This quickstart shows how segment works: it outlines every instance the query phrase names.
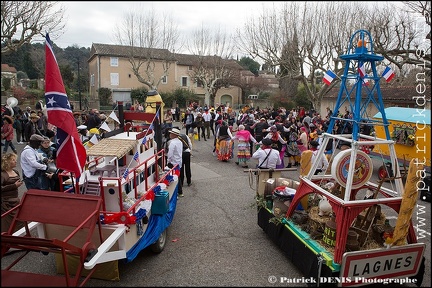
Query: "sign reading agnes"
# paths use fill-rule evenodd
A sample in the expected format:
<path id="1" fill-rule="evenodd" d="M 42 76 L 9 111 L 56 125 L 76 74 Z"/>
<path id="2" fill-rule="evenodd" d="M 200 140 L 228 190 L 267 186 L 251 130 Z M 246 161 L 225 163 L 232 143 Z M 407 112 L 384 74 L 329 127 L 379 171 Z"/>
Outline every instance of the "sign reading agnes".
<path id="1" fill-rule="evenodd" d="M 366 280 L 372 278 L 379 279 L 405 277 L 416 275 L 419 269 L 426 244 L 420 243 L 407 246 L 399 246 L 387 249 L 381 249 L 360 251 L 345 253 L 343 257 L 340 276 L 353 279 L 362 279 Z M 350 283 L 343 283 L 342 286 L 352 286 L 369 284 L 355 281 Z"/>

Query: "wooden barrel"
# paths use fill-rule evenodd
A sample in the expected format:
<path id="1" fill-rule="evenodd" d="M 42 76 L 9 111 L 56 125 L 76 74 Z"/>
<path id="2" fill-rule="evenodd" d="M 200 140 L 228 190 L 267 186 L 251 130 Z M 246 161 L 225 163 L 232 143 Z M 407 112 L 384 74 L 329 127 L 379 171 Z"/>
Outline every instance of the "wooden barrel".
<path id="1" fill-rule="evenodd" d="M 323 235 L 323 242 L 332 247 L 334 247 L 336 243 L 336 225 L 335 221 L 331 219 L 326 222 Z"/>

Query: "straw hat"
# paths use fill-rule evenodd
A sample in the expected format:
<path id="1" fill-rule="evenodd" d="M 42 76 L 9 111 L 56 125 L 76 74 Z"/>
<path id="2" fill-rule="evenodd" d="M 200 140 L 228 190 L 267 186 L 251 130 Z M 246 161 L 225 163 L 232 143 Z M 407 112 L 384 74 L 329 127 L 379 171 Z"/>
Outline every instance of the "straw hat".
<path id="1" fill-rule="evenodd" d="M 168 132 L 174 134 L 178 136 L 179 136 L 181 132 L 180 131 L 180 130 L 176 128 L 173 128 Z"/>
<path id="2" fill-rule="evenodd" d="M 31 113 L 29 117 L 31 119 L 40 119 L 40 117 L 35 113 Z"/>
<path id="3" fill-rule="evenodd" d="M 3 120 L 6 120 L 9 124 L 13 124 L 14 121 L 12 117 L 8 115 L 4 115 L 3 118 Z"/>

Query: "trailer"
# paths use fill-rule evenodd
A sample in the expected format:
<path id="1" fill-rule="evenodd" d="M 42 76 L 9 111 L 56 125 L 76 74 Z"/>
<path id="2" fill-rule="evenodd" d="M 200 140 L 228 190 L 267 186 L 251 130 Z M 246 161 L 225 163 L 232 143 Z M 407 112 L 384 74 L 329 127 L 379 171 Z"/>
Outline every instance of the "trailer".
<path id="1" fill-rule="evenodd" d="M 303 152 L 300 163 L 300 179 L 280 178 L 280 171 L 276 169 L 251 169 L 246 172 L 256 179 L 256 197 L 258 224 L 270 238 L 304 275 L 307 282 L 311 286 L 337 285 L 342 287 L 359 286 L 379 283 L 384 284 L 394 284 L 413 283 L 420 287 L 425 269 L 425 244 L 418 241 L 412 218 L 418 195 L 416 184 L 422 181 L 421 174 L 425 165 L 415 163 L 415 159 L 411 159 L 407 175 L 406 185 L 403 184 L 395 145 L 388 128 L 390 124 L 386 116 L 379 85 L 380 77 L 376 68 L 376 61 L 381 61 L 383 57 L 373 52 L 373 39 L 367 30 L 358 30 L 350 38 L 347 54 L 339 56 L 346 63 L 336 104 L 327 132 L 323 133 L 322 143 L 314 159 L 325 157 L 325 148 L 331 140 L 337 148 L 339 143 L 349 144 L 347 149 L 334 149 L 329 161 L 329 169 L 315 174 L 319 161 L 311 161 L 312 151 Z M 390 162 L 394 164 L 390 188 L 384 186 L 384 179 L 377 183 L 372 183 L 373 164 L 369 154 L 364 151 L 364 146 L 373 147 L 387 147 Z M 361 125 L 381 126 L 385 132 L 382 138 L 361 133 Z M 343 125 L 349 122 L 353 129 L 352 134 L 331 134 L 336 123 Z M 382 119 L 370 119 L 367 114 L 367 105 L 375 105 L 382 115 Z M 340 118 L 336 112 L 346 104 L 353 113 L 352 119 Z M 367 94 L 367 99 L 361 99 L 362 91 Z M 373 85 L 363 85 L 365 78 Z M 368 77 L 363 71 L 371 72 Z"/>
<path id="2" fill-rule="evenodd" d="M 167 230 L 175 215 L 180 170 L 178 166 L 167 169 L 164 151 L 161 144 L 160 117 L 156 117 L 160 107 L 158 102 L 156 113 L 131 112 L 123 111 L 123 102 L 118 102 L 118 110 L 120 122 L 119 128 L 108 133 L 96 144 L 88 148 L 85 170 L 75 182 L 73 173 L 66 171 L 58 175 L 64 191 L 58 192 L 32 189 L 24 193 L 21 203 L 1 216 L 5 217 L 8 213 L 17 213 L 8 231 L 1 234 L 1 256 L 5 257 L 9 251 L 21 250 L 22 255 L 2 271 L 1 286 L 84 286 L 91 277 L 109 280 L 119 280 L 117 265 L 119 261 L 132 262 L 146 247 L 157 253 L 161 253 L 165 247 Z M 54 254 L 57 268 L 56 275 L 43 275 L 35 271 L 20 271 L 16 269 L 18 263 L 25 260 L 29 253 L 34 251 Z M 18 222 L 24 222 L 24 227 L 13 233 Z M 130 125 L 125 125 L 125 120 L 137 121 L 134 128 Z"/>

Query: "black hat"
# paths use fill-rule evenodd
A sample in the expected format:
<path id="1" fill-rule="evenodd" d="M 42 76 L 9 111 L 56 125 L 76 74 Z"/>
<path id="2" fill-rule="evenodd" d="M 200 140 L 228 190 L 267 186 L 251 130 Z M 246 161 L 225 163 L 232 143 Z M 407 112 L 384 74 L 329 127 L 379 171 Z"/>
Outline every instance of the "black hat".
<path id="1" fill-rule="evenodd" d="M 268 138 L 264 138 L 261 142 L 263 142 L 261 143 L 267 146 L 270 146 L 272 144 L 272 140 Z"/>
<path id="2" fill-rule="evenodd" d="M 318 147 L 319 145 L 319 143 L 317 141 L 313 140 L 311 142 L 310 140 L 310 145 L 313 147 Z"/>

